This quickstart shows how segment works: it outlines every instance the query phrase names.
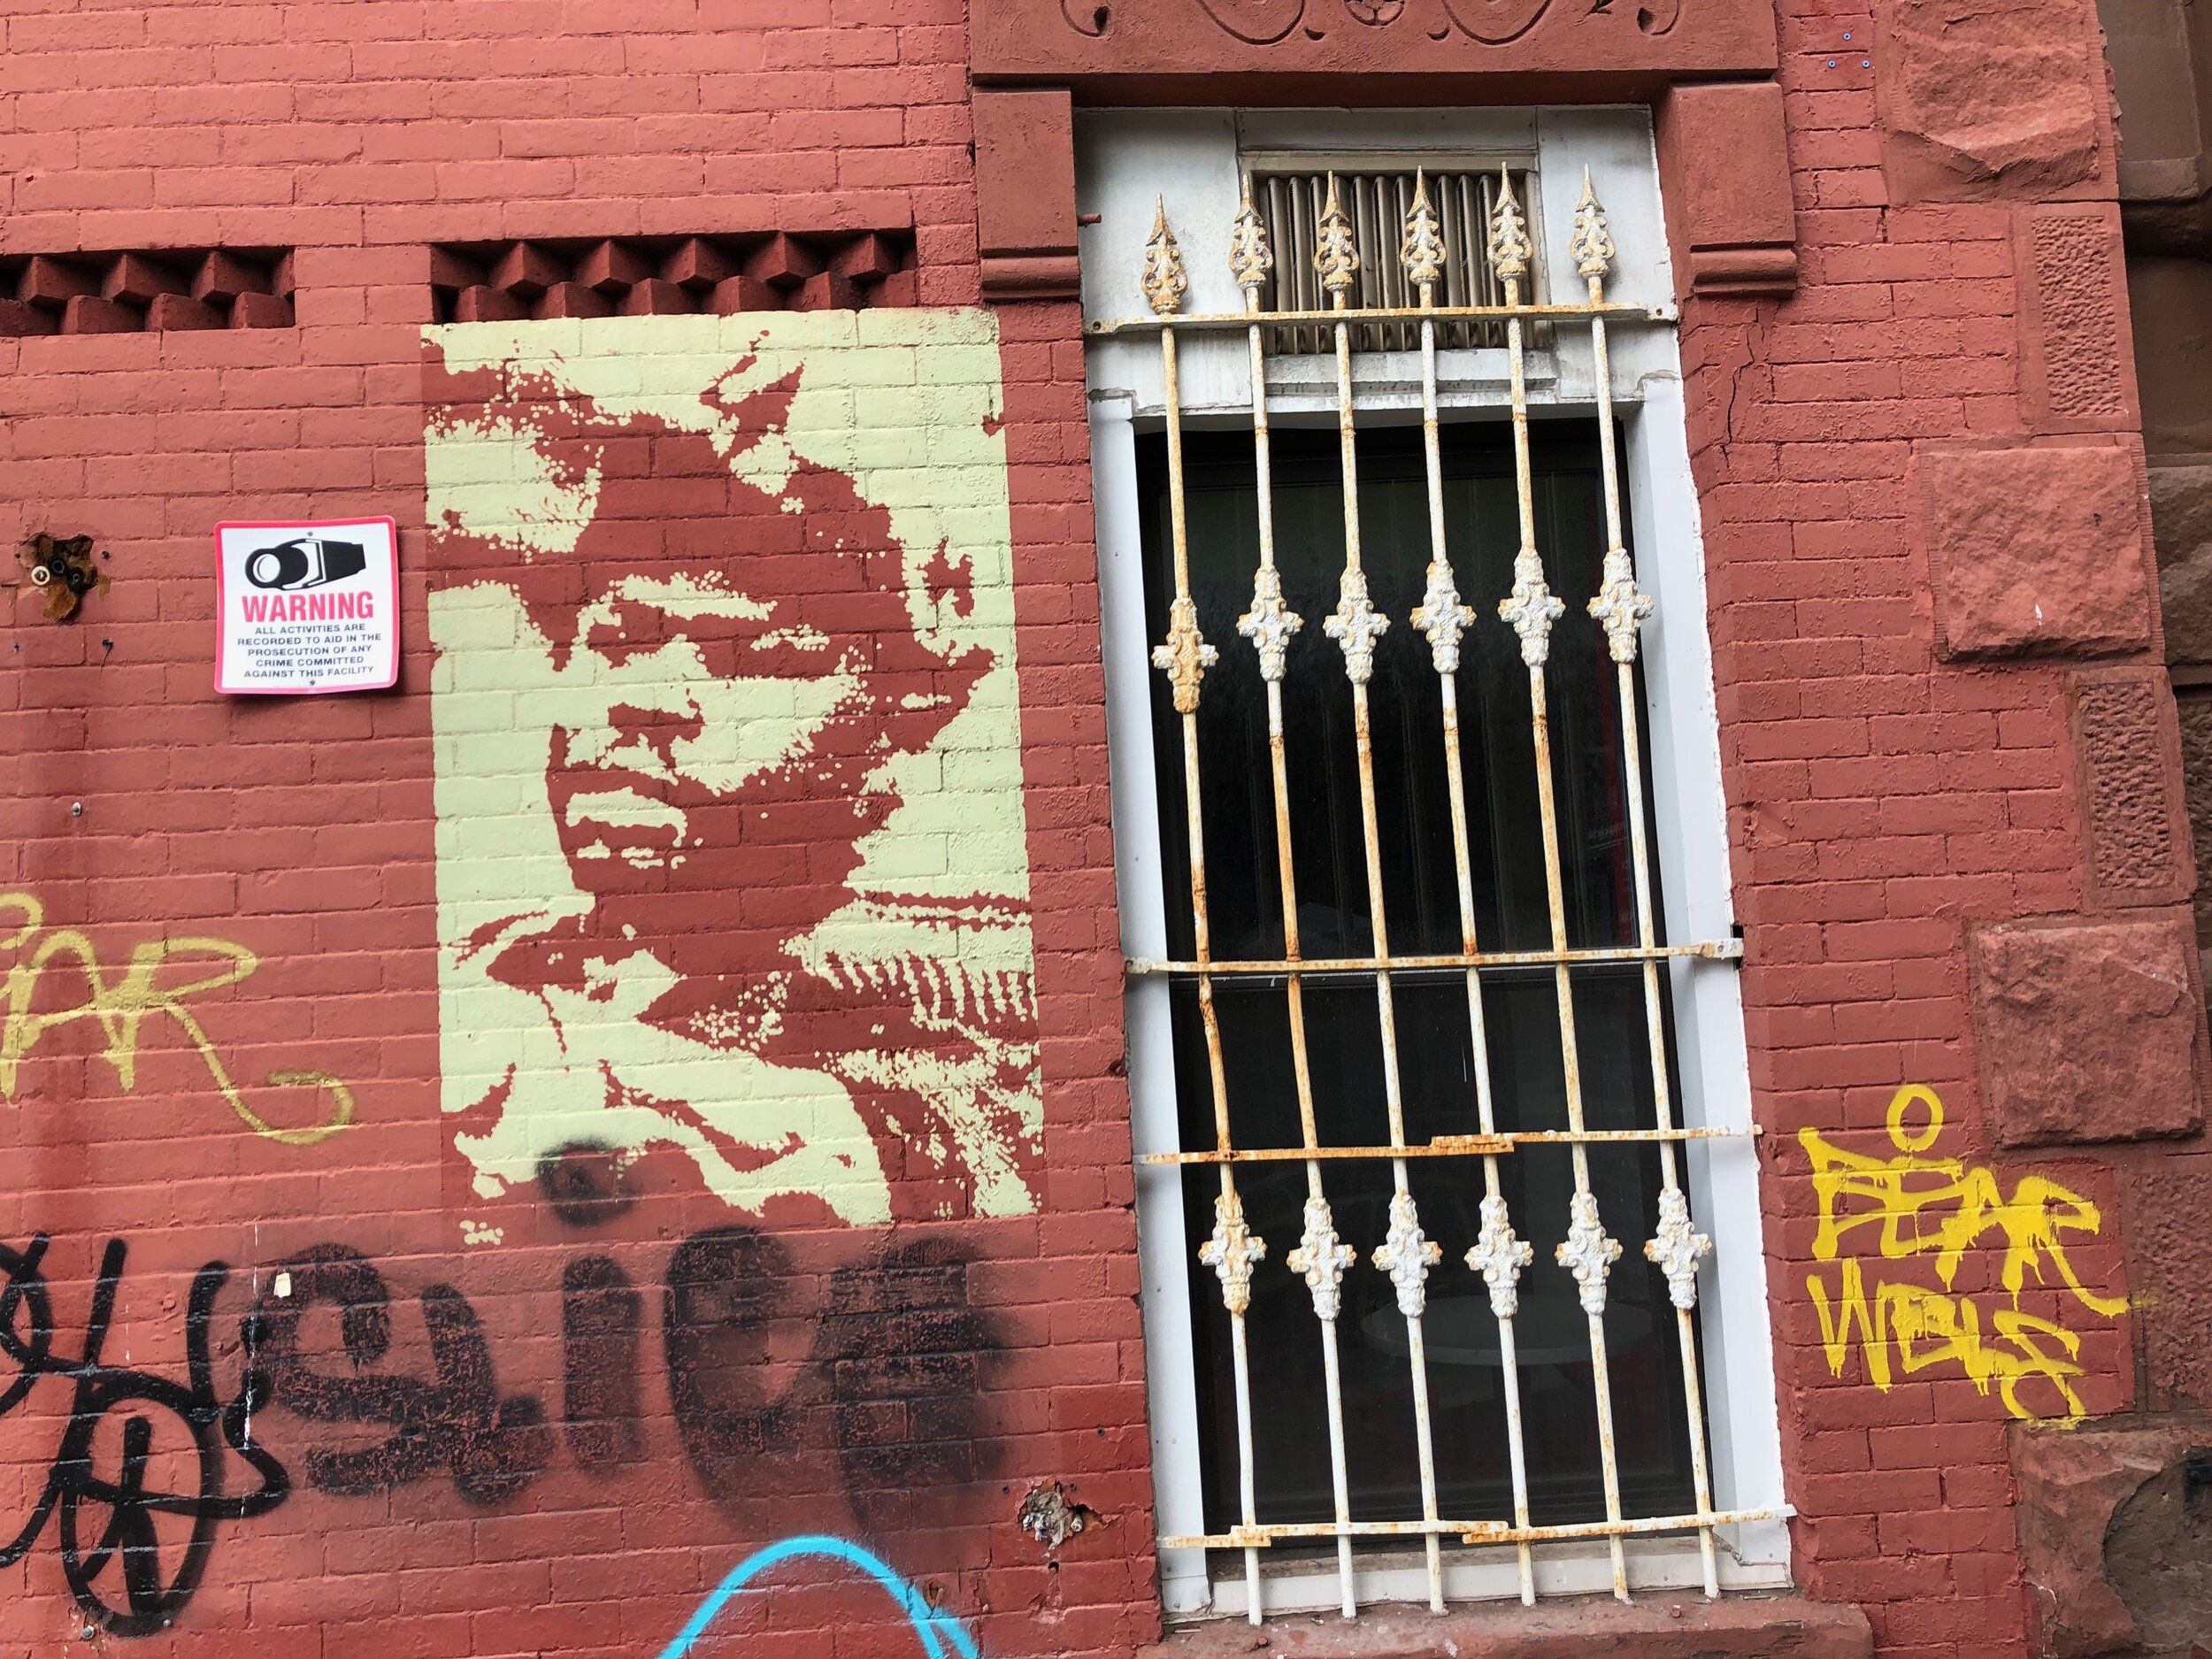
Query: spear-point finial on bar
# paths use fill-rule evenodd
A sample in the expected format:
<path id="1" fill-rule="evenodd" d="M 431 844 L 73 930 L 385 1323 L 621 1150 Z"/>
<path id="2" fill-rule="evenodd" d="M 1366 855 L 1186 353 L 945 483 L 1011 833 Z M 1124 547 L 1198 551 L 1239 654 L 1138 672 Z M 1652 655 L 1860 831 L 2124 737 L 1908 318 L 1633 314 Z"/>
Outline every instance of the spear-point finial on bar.
<path id="1" fill-rule="evenodd" d="M 1165 316 L 1179 311 L 1188 286 L 1179 248 L 1165 218 L 1164 198 L 1156 198 L 1156 219 L 1151 235 L 1147 243 L 1141 287 L 1155 314 Z"/>
<path id="2" fill-rule="evenodd" d="M 1494 273 L 1502 281 L 1517 282 L 1527 276 L 1533 249 L 1527 234 L 1525 219 L 1514 194 L 1509 171 L 1502 166 L 1500 196 L 1492 215 L 1487 255 Z"/>
<path id="3" fill-rule="evenodd" d="M 1256 210 L 1250 174 L 1243 176 L 1240 210 L 1233 222 L 1229 263 L 1235 281 L 1247 296 L 1248 309 L 1257 309 L 1257 292 L 1274 267 L 1275 262 L 1264 223 Z"/>
<path id="4" fill-rule="evenodd" d="M 1601 282 L 1609 274 L 1617 252 L 1604 211 L 1596 198 L 1589 168 L 1585 165 L 1583 188 L 1577 208 L 1571 248 L 1579 274 L 1594 282 Z"/>
<path id="5" fill-rule="evenodd" d="M 1446 253 L 1440 219 L 1425 191 L 1425 169 L 1418 169 L 1413 201 L 1404 220 L 1401 255 L 1409 282 L 1418 296 L 1425 289 L 1432 289 L 1440 278 Z M 1424 303 L 1430 297 L 1422 294 Z"/>
<path id="6" fill-rule="evenodd" d="M 1318 235 L 1313 264 L 1325 290 L 1329 293 L 1339 309 L 1342 309 L 1361 264 L 1351 222 L 1340 205 L 1336 175 L 1329 173 L 1327 195 L 1317 226 Z"/>

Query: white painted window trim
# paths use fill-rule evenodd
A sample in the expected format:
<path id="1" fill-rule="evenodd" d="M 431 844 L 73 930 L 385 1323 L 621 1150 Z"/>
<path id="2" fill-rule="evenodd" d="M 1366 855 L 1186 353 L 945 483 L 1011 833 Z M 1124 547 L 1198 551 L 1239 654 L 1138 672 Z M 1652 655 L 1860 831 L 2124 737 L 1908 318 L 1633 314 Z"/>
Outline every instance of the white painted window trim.
<path id="1" fill-rule="evenodd" d="M 1444 153 L 1536 166 L 1538 231 L 1553 270 L 1570 269 L 1563 245 L 1586 163 L 1596 176 L 1623 259 L 1610 297 L 1661 306 L 1673 302 L 1647 111 L 1639 108 L 1382 112 L 1166 111 L 1087 112 L 1079 128 L 1079 207 L 1102 216 L 1083 244 L 1087 319 L 1138 315 L 1136 278 L 1155 196 L 1166 197 L 1192 277 L 1191 311 L 1240 310 L 1220 248 L 1235 204 L 1239 151 Z M 1671 327 L 1641 327 L 1615 334 L 1615 397 L 1627 433 L 1623 465 L 1640 580 L 1658 603 L 1643 635 L 1658 855 L 1669 939 L 1725 938 L 1733 923 L 1700 517 L 1688 457 L 1678 353 Z M 1156 959 L 1168 956 L 1156 788 L 1135 455 L 1137 428 L 1159 425 L 1158 348 L 1148 338 L 1094 343 L 1089 354 L 1091 429 L 1118 883 L 1125 953 Z M 1693 1210 L 1716 1243 L 1703 1270 L 1700 1313 L 1716 1509 L 1782 1509 L 1784 1494 L 1755 1147 L 1747 1138 L 1686 1142 Z M 1203 1532 L 1186 1229 L 1176 1170 L 1139 1164 L 1136 1184 L 1156 1522 L 1162 1535 Z M 1732 965 L 1679 961 L 1671 965 L 1686 1124 L 1736 1128 L 1752 1121 L 1739 978 Z M 1138 1156 L 1178 1148 L 1167 984 L 1148 978 L 1130 982 L 1126 1009 L 1134 1149 Z M 1186 342 L 1185 407 L 1191 424 L 1249 413 L 1243 340 Z M 1777 1520 L 1721 1528 L 1724 1588 L 1770 1587 L 1790 1581 L 1787 1527 Z M 1210 1579 L 1202 1551 L 1162 1551 L 1163 1597 L 1170 1617 L 1245 1611 L 1241 1571 Z M 1592 411 L 1587 347 L 1563 332 L 1558 346 L 1531 363 L 1532 408 Z M 1441 353 L 1442 408 L 1502 411 L 1506 394 L 1502 351 Z M 1338 1598 L 1333 1561 L 1284 1561 L 1263 1580 L 1265 1612 L 1332 1608 Z M 1563 1594 L 1610 1587 L 1603 1545 L 1547 1545 L 1537 1551 L 1539 1592 Z M 1631 1540 L 1631 1586 L 1673 1588 L 1699 1581 L 1694 1540 Z M 1448 1555 L 1447 1594 L 1471 1600 L 1517 1593 L 1510 1548 Z M 1400 409 L 1417 419 L 1417 370 L 1379 355 L 1359 364 L 1362 411 Z M 1425 1599 L 1425 1569 L 1368 1551 L 1359 1576 L 1361 1601 Z M 1286 372 L 1269 407 L 1279 426 L 1310 411 L 1333 419 L 1333 392 L 1317 375 L 1309 395 L 1293 359 L 1277 359 Z"/>

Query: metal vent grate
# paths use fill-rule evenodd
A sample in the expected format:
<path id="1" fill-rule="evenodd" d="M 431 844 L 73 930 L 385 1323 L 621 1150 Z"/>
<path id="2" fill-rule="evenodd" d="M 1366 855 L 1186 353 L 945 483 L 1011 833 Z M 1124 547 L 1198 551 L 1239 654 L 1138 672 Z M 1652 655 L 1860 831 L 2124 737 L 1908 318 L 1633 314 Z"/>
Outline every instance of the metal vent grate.
<path id="1" fill-rule="evenodd" d="M 1353 222 L 1357 246 L 1366 254 L 1347 301 L 1348 309 L 1408 308 L 1419 304 L 1397 252 L 1401 229 L 1414 202 L 1416 173 L 1406 171 L 1334 173 L 1341 205 Z M 1330 303 L 1314 265 L 1317 234 L 1331 175 L 1327 171 L 1254 173 L 1254 196 L 1277 256 L 1269 309 L 1279 311 L 1328 310 Z M 1486 172 L 1457 170 L 1426 173 L 1429 197 L 1440 214 L 1446 257 L 1436 303 L 1446 307 L 1503 305 L 1504 294 L 1485 256 L 1488 229 L 1497 202 L 1500 178 L 1495 169 Z M 1420 323 L 1408 320 L 1357 324 L 1351 331 L 1354 350 L 1415 350 L 1420 348 Z M 1437 324 L 1437 344 L 1443 349 L 1503 348 L 1506 325 L 1501 319 L 1458 319 Z M 1333 329 L 1326 324 L 1282 324 L 1271 329 L 1267 345 L 1271 355 L 1333 351 Z M 1531 200 L 1527 172 L 1512 170 L 1514 193 L 1525 204 Z M 1541 273 L 1532 271 L 1532 292 L 1541 294 Z"/>

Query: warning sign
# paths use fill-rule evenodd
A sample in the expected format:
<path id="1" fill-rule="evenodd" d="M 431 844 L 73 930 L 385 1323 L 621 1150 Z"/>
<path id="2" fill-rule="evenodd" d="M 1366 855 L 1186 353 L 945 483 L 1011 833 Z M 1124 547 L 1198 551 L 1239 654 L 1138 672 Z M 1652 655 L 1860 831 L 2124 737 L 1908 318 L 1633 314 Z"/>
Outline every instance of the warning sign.
<path id="1" fill-rule="evenodd" d="M 383 688 L 396 683 L 398 664 L 396 521 L 387 517 L 315 523 L 244 523 L 217 526 L 219 627 L 216 689 L 229 694 L 313 694 Z"/>

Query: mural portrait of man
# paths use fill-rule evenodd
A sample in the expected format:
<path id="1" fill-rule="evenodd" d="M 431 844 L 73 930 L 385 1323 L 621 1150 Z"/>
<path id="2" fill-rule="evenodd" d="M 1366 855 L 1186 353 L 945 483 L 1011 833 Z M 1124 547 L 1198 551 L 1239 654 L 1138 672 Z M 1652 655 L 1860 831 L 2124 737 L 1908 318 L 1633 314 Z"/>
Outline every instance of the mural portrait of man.
<path id="1" fill-rule="evenodd" d="M 852 1222 L 1028 1213 L 1041 1125 L 1003 447 L 997 432 L 998 357 L 989 319 L 962 313 L 887 311 L 454 325 L 428 329 L 426 444 L 436 756 L 443 1107 L 477 1198 L 493 1201 L 573 1148 L 681 1153 L 708 1190 L 738 1210 Z"/>

